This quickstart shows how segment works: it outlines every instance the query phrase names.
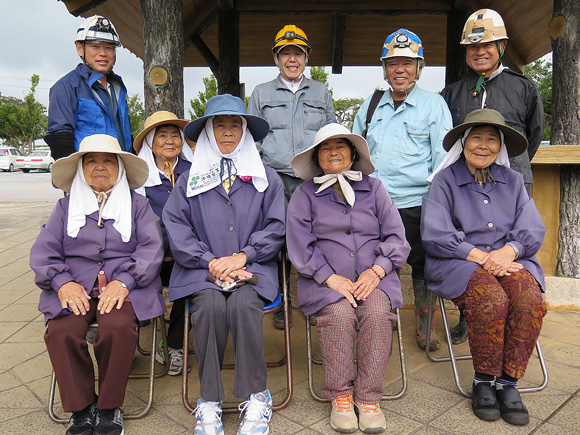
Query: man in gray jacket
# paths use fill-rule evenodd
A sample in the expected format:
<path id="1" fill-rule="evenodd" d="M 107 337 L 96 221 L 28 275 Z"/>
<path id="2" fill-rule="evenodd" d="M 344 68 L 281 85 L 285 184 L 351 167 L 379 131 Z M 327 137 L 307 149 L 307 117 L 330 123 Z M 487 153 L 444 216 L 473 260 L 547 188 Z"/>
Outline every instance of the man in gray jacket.
<path id="1" fill-rule="evenodd" d="M 305 33 L 294 25 L 286 25 L 276 35 L 272 49 L 274 61 L 281 73 L 273 80 L 256 86 L 251 96 L 247 113 L 265 118 L 270 123 L 270 131 L 266 138 L 256 143 L 264 164 L 276 170 L 283 182 L 286 208 L 294 190 L 303 182 L 294 172 L 291 167 L 291 159 L 297 154 L 303 151 L 313 144 L 316 132 L 327 123 L 336 122 L 333 102 L 329 91 L 323 83 L 305 77 L 304 72 L 311 50 L 311 46 Z M 274 316 L 274 326 L 280 330 L 284 327 L 283 314 L 280 309 Z"/>

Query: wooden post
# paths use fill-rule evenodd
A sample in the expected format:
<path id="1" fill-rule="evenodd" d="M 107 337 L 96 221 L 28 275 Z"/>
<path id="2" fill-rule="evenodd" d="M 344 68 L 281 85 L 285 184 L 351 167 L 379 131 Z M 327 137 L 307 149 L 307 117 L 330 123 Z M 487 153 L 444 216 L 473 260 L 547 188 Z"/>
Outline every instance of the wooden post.
<path id="1" fill-rule="evenodd" d="M 551 144 L 557 144 L 580 145 L 580 53 L 578 49 L 580 42 L 580 3 L 576 0 L 554 0 L 553 16 L 549 29 L 553 52 L 553 100 L 551 130 Z M 564 165 L 561 169 L 561 192 L 559 246 L 557 275 L 569 277 L 580 278 L 580 263 L 577 256 L 580 249 L 580 171 L 577 166 L 570 166 Z"/>
<path id="2" fill-rule="evenodd" d="M 241 87 L 239 81 L 239 14 L 234 8 L 220 9 L 219 14 L 219 33 L 218 37 L 219 49 L 219 58 L 218 73 L 216 77 L 218 84 L 218 93 L 223 94 L 227 93 L 242 97 L 241 92 Z"/>
<path id="3" fill-rule="evenodd" d="M 472 12 L 468 1 L 458 1 L 447 15 L 446 65 L 446 74 L 445 81 L 446 85 L 454 82 L 463 76 L 467 74 L 468 70 L 465 60 L 465 48 L 460 43 L 463 28 L 467 19 Z M 428 65 L 428 57 L 427 56 L 426 61 Z"/>
<path id="4" fill-rule="evenodd" d="M 184 49 L 182 11 L 183 4 L 182 0 L 140 0 L 143 22 L 144 50 L 144 59 L 143 63 L 144 73 L 145 107 L 147 116 L 159 110 L 171 111 L 182 119 L 184 114 L 184 96 L 183 69 Z"/>

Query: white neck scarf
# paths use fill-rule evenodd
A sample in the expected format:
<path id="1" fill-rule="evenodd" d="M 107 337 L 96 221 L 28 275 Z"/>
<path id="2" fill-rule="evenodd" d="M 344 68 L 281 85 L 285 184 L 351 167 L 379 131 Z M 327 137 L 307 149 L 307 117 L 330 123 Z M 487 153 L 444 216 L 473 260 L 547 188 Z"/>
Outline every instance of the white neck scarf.
<path id="1" fill-rule="evenodd" d="M 138 154 L 139 157 L 146 161 L 149 169 L 149 175 L 144 185 L 134 191 L 146 197 L 145 188 L 155 186 L 161 184 L 160 171 L 156 163 L 154 154 L 152 150 L 153 139 L 157 128 L 156 128 L 149 131 L 144 139 L 142 146 Z M 181 136 L 182 144 L 182 149 L 179 157 L 191 162 L 193 159 L 193 152 L 186 141 L 182 130 L 178 128 Z"/>
<path id="2" fill-rule="evenodd" d="M 468 136 L 472 128 L 468 128 L 464 133 L 462 137 L 458 138 L 441 163 L 431 175 L 425 180 L 430 184 L 436 174 L 456 162 L 460 158 L 463 153 L 464 145 L 464 141 Z M 499 130 L 501 142 L 500 149 L 497 158 L 493 163 L 510 168 L 508 153 L 505 144 L 503 131 Z"/>
<path id="3" fill-rule="evenodd" d="M 320 193 L 337 182 L 338 181 L 347 202 L 353 208 L 355 201 L 355 193 L 351 185 L 346 179 L 347 178 L 353 181 L 362 181 L 362 172 L 348 169 L 340 173 L 332 173 L 317 177 L 314 177 L 313 181 L 317 184 L 322 184 L 316 192 L 316 193 Z"/>
<path id="4" fill-rule="evenodd" d="M 132 218 L 131 211 L 132 204 L 131 199 L 131 195 L 125 169 L 122 160 L 117 155 L 118 167 L 118 175 L 117 180 L 110 193 L 102 210 L 102 219 L 114 219 L 113 227 L 119 232 L 124 243 L 129 242 L 131 235 Z M 71 238 L 76 238 L 80 229 L 86 225 L 86 216 L 91 214 L 99 210 L 99 204 L 95 193 L 87 183 L 85 179 L 82 165 L 83 159 L 81 158 L 78 163 L 77 171 L 71 187 L 67 223 L 67 233 Z"/>
<path id="5" fill-rule="evenodd" d="M 196 144 L 196 150 L 189 173 L 187 185 L 187 196 L 192 197 L 212 189 L 220 184 L 231 175 L 236 175 L 240 177 L 252 177 L 251 181 L 258 192 L 263 192 L 268 186 L 268 182 L 265 169 L 251 134 L 247 127 L 247 121 L 241 116 L 243 132 L 240 142 L 234 151 L 228 154 L 224 154 L 220 151 L 216 141 L 213 129 L 213 116 L 208 118 Z M 229 163 L 232 171 L 219 171 L 224 163 Z"/>

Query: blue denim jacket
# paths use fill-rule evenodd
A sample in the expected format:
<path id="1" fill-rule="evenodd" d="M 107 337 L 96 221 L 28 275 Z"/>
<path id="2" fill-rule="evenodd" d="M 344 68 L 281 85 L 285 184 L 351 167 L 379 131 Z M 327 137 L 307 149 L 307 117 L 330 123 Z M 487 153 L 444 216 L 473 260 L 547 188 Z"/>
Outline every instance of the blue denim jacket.
<path id="1" fill-rule="evenodd" d="M 374 113 L 366 135 L 372 160 L 377 170 L 370 176 L 380 178 L 398 209 L 418 206 L 422 205 L 422 197 L 430 190 L 426 179 L 442 161 L 446 153 L 442 146 L 443 138 L 452 126 L 451 115 L 444 99 L 439 94 L 423 90 L 416 85 L 395 112 L 393 100 L 389 91 L 385 92 Z M 366 116 L 371 96 L 363 104 L 356 115 L 352 133 L 360 134 L 365 128 Z"/>
<path id="2" fill-rule="evenodd" d="M 327 88 L 323 83 L 304 77 L 299 90 L 295 93 L 288 89 L 279 75 L 276 79 L 256 86 L 251 96 L 247 113 L 265 118 L 270 123 L 270 131 L 267 137 L 256 144 L 265 164 L 279 172 L 296 177 L 291 167 L 291 159 L 314 143 L 314 137 L 317 131 L 326 124 L 336 121 L 333 102 L 330 94 Z"/>

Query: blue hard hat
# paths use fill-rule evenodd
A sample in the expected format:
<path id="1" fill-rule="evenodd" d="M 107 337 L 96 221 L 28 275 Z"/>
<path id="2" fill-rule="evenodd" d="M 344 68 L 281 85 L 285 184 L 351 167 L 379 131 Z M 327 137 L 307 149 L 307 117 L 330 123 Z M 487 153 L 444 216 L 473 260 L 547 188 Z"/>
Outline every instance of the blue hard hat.
<path id="1" fill-rule="evenodd" d="M 424 60 L 422 42 L 416 34 L 406 29 L 399 29 L 387 37 L 383 46 L 381 60 L 398 56 Z"/>

